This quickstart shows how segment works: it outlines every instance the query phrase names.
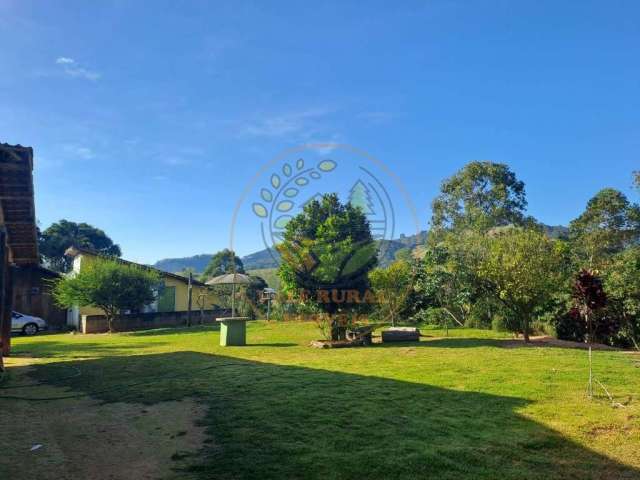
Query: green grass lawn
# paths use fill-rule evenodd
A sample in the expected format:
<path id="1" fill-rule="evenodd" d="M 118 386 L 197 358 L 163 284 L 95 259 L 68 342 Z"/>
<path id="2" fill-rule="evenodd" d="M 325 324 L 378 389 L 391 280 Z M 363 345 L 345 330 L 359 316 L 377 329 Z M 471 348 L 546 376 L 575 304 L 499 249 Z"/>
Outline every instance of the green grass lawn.
<path id="1" fill-rule="evenodd" d="M 208 437 L 201 450 L 177 463 L 173 475 L 180 478 L 265 479 L 317 478 L 330 479 L 436 478 L 441 479 L 599 479 L 640 478 L 640 359 L 626 352 L 598 351 L 594 354 L 596 376 L 623 407 L 613 408 L 604 394 L 591 401 L 586 400 L 587 356 L 583 350 L 531 347 L 513 348 L 506 336 L 487 331 L 451 330 L 448 339 L 441 330 L 424 331 L 430 336 L 415 344 L 374 345 L 366 348 L 318 350 L 307 345 L 319 336 L 314 324 L 252 322 L 248 329 L 248 347 L 218 347 L 219 334 L 210 327 L 104 335 L 50 335 L 14 339 L 15 357 L 33 357 L 38 365 L 29 375 L 45 384 L 41 388 L 0 390 L 0 396 L 51 396 L 88 394 L 104 403 L 135 402 L 151 405 L 190 398 L 207 407 L 204 423 Z M 25 400 L 0 398 L 3 414 L 23 407 Z M 20 366 L 14 366 L 5 385 L 26 381 Z M 37 402 L 50 412 L 75 399 Z M 66 388 L 46 389 L 47 384 Z"/>

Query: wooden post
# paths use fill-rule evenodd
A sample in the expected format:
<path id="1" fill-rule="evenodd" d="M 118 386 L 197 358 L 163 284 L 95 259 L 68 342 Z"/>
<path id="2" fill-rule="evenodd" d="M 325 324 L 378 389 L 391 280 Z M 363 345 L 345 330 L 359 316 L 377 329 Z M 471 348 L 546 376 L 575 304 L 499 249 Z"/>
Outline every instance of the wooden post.
<path id="1" fill-rule="evenodd" d="M 12 269 L 8 262 L 8 249 L 6 245 L 6 232 L 0 232 L 0 242 L 2 269 L 1 292 L 0 315 L 0 330 L 1 356 L 9 356 L 11 343 L 11 333 L 12 293 Z"/>
<path id="2" fill-rule="evenodd" d="M 269 293 L 269 296 L 267 300 L 268 307 L 267 312 L 267 321 L 271 320 L 270 319 L 271 301 L 271 296 Z"/>
<path id="3" fill-rule="evenodd" d="M 6 235 L 3 228 L 0 225 L 0 372 L 4 371 L 3 354 L 3 337 L 2 332 L 4 323 L 5 297 L 6 270 L 8 269 L 7 257 L 6 254 Z"/>
<path id="4" fill-rule="evenodd" d="M 204 310 L 206 299 L 206 294 L 200 293 L 198 297 L 197 303 L 199 307 L 200 311 L 200 325 L 204 325 Z"/>
<path id="5" fill-rule="evenodd" d="M 236 316 L 235 311 L 235 304 L 236 288 L 236 284 L 234 283 L 232 285 L 232 317 L 234 317 Z M 235 283 L 235 273 L 234 275 L 234 281 Z"/>
<path id="6" fill-rule="evenodd" d="M 193 276 L 192 272 L 189 272 L 188 283 L 188 303 L 187 322 L 187 326 L 190 327 L 191 325 L 192 299 L 192 286 Z"/>

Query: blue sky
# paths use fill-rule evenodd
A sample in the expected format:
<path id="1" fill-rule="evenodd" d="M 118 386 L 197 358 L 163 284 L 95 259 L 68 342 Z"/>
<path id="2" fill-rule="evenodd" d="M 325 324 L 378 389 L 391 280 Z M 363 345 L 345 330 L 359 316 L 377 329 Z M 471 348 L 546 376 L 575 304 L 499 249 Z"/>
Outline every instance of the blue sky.
<path id="1" fill-rule="evenodd" d="M 640 2 L 572 1 L 274 2 L 65 1 L 0 0 L 0 141 L 34 147 L 37 215 L 42 228 L 61 218 L 88 222 L 105 230 L 123 249 L 124 257 L 141 262 L 214 251 L 228 246 L 232 215 L 241 192 L 264 164 L 285 149 L 307 143 L 345 143 L 363 149 L 384 162 L 401 180 L 414 202 L 421 229 L 427 226 L 430 204 L 441 180 L 472 160 L 507 162 L 527 186 L 530 214 L 549 224 L 566 224 L 581 212 L 587 200 L 602 187 L 617 187 L 636 200 L 631 187 L 631 170 L 640 169 Z M 255 223 L 246 214 L 236 227 L 235 251 L 244 254 L 263 248 Z M 395 198 L 398 230 L 410 233 L 417 229 L 400 196 Z M 331 158 L 331 148 L 315 153 Z"/>

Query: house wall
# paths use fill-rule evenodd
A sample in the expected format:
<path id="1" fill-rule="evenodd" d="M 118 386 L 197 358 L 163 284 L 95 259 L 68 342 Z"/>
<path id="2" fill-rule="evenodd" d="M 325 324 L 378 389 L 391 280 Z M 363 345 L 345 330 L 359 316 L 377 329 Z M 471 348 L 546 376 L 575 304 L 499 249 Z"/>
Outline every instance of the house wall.
<path id="1" fill-rule="evenodd" d="M 67 317 L 67 310 L 57 306 L 51 294 L 52 287 L 51 282 L 59 277 L 56 274 L 40 268 L 36 266 L 23 266 L 15 269 L 13 276 L 13 310 L 26 314 L 40 317 L 46 320 L 50 329 L 59 330 L 65 328 Z"/>
<path id="2" fill-rule="evenodd" d="M 186 312 L 188 309 L 188 285 L 186 281 L 182 281 L 172 276 L 160 274 L 165 287 L 175 287 L 175 311 L 180 312 Z M 217 298 L 208 288 L 197 285 L 192 285 L 192 311 L 196 312 L 200 310 L 198 300 L 201 295 L 204 299 L 204 309 L 211 309 L 214 305 L 218 304 Z M 77 318 L 70 320 L 78 329 L 81 316 L 101 316 L 104 312 L 98 308 L 92 307 L 80 307 L 77 314 Z M 78 272 L 91 263 L 96 261 L 98 257 L 85 254 L 81 254 L 75 257 L 73 267 L 73 272 Z"/>
<path id="3" fill-rule="evenodd" d="M 166 286 L 172 286 L 176 288 L 175 311 L 188 311 L 188 285 L 186 282 L 182 282 L 172 277 L 164 277 L 163 279 Z M 192 310 L 199 310 L 197 303 L 199 295 L 203 294 L 204 296 L 205 309 L 211 309 L 214 304 L 216 304 L 216 297 L 205 287 L 194 285 L 192 287 Z"/>
<path id="4" fill-rule="evenodd" d="M 184 326 L 186 325 L 188 316 L 187 312 L 154 312 L 150 313 L 143 313 L 124 315 L 113 321 L 113 327 L 114 331 L 121 332 L 162 328 Z M 80 330 L 84 333 L 88 334 L 95 333 L 104 333 L 108 331 L 108 323 L 105 315 L 83 315 L 81 318 L 81 325 Z M 202 318 L 199 311 L 192 312 L 191 317 L 191 321 L 192 325 L 203 324 L 216 324 L 215 319 L 231 315 L 228 309 L 216 309 L 214 310 L 204 310 Z"/>

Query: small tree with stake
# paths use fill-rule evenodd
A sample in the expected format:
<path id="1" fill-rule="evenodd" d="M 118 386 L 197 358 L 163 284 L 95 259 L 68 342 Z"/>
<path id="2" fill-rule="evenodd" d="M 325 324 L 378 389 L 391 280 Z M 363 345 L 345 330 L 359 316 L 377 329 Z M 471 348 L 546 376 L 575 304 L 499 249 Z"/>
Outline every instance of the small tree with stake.
<path id="1" fill-rule="evenodd" d="M 574 284 L 574 298 L 578 309 L 587 327 L 587 339 L 589 347 L 589 372 L 588 395 L 591 400 L 593 396 L 592 346 L 594 334 L 594 314 L 606 306 L 607 300 L 601 279 L 597 276 L 597 272 L 585 269 L 579 273 Z"/>

